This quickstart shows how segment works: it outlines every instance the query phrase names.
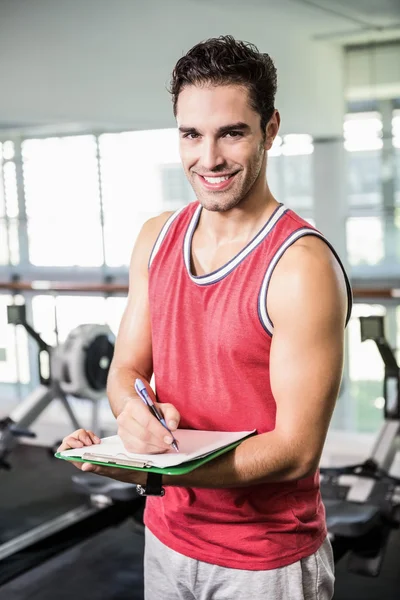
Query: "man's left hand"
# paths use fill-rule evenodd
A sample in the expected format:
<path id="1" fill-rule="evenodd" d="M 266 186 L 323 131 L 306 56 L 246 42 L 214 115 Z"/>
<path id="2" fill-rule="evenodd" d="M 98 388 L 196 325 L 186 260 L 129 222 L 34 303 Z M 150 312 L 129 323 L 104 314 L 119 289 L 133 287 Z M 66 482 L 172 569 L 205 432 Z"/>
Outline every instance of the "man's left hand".
<path id="1" fill-rule="evenodd" d="M 125 483 L 145 485 L 147 478 L 147 472 L 142 472 L 135 470 L 98 465 L 90 463 L 82 463 L 81 470 L 84 472 L 90 472 L 117 480 Z"/>

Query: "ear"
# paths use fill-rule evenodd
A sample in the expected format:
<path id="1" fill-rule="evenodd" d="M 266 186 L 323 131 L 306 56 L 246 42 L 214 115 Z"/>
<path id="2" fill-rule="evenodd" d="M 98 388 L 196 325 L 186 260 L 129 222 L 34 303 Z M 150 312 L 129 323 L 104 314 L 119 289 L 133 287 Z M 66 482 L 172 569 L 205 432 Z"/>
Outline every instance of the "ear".
<path id="1" fill-rule="evenodd" d="M 264 147 L 266 150 L 270 150 L 274 141 L 274 140 L 278 133 L 280 125 L 280 116 L 279 111 L 275 110 L 268 123 L 266 127 Z"/>

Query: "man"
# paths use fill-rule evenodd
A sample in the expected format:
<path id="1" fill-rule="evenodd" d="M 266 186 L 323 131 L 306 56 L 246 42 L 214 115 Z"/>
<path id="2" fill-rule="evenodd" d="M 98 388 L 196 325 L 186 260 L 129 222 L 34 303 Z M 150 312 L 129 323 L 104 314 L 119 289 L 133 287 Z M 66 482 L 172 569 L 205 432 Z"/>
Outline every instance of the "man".
<path id="1" fill-rule="evenodd" d="M 131 256 L 129 301 L 122 320 L 108 382 L 109 399 L 118 423 L 118 431 L 128 451 L 148 453 L 165 452 L 173 439 L 134 392 L 135 378 L 143 379 L 155 402 L 149 383 L 154 373 L 158 405 L 179 443 L 179 427 L 228 431 L 257 430 L 257 435 L 244 441 L 234 450 L 186 475 L 163 477 L 166 496 L 147 498 L 146 514 L 145 590 L 148 600 L 189 599 L 329 599 L 333 593 L 333 562 L 319 490 L 318 465 L 341 381 L 344 331 L 351 309 L 351 289 L 338 257 L 320 233 L 274 198 L 266 181 L 267 154 L 278 132 L 281 117 L 275 108 L 276 70 L 270 57 L 251 45 L 226 36 L 198 44 L 179 60 L 173 72 L 171 89 L 180 138 L 181 163 L 198 199 L 174 214 L 166 213 L 145 223 Z M 81 469 L 144 485 L 146 474 L 85 464 Z M 60 449 L 96 442 L 93 432 L 80 430 L 65 439 Z"/>

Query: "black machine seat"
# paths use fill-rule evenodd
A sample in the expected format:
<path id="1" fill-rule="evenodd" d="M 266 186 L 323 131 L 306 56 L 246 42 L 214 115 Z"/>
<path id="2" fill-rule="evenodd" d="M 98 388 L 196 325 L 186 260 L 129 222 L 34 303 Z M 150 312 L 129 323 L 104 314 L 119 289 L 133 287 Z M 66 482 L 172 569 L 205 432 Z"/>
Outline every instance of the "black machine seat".
<path id="1" fill-rule="evenodd" d="M 381 522 L 381 509 L 377 506 L 369 504 L 362 504 L 345 500 L 341 500 L 325 499 L 324 502 L 326 510 L 326 521 L 329 532 L 333 534 L 349 538 L 356 538 L 365 535 Z"/>
<path id="2" fill-rule="evenodd" d="M 83 473 L 72 476 L 73 486 L 74 491 L 84 496 L 99 495 L 104 495 L 114 502 L 127 502 L 141 498 L 136 491 L 136 485 L 125 483 L 92 473 Z"/>

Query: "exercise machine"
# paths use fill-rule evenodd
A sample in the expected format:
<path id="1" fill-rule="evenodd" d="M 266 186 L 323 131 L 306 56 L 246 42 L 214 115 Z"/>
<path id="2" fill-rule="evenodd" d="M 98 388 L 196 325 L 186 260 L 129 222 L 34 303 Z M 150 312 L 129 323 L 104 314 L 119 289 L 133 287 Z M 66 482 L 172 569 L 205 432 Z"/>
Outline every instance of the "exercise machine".
<path id="1" fill-rule="evenodd" d="M 53 401 L 59 401 L 65 409 L 74 429 L 81 428 L 71 404 L 71 398 L 83 398 L 93 404 L 93 430 L 98 432 L 98 413 L 99 401 L 105 397 L 107 376 L 113 355 L 115 338 L 110 328 L 105 325 L 80 325 L 71 332 L 64 343 L 56 347 L 49 346 L 27 322 L 24 304 L 8 306 L 8 322 L 25 328 L 29 335 L 37 342 L 40 385 L 17 406 L 9 416 L 0 420 L 0 474 L 3 478 L 2 486 L 7 486 L 6 470 L 10 472 L 12 465 L 12 455 L 21 437 L 36 437 L 29 429 L 34 422 Z M 71 484 L 79 499 L 74 508 L 0 544 L 0 585 L 53 556 L 108 527 L 117 525 L 127 518 L 142 512 L 144 500 L 137 494 L 134 486 L 89 473 L 73 475 Z M 59 461 L 48 456 L 48 460 L 54 460 L 54 469 L 61 468 Z M 51 487 L 51 481 L 37 481 L 38 485 Z"/>
<path id="2" fill-rule="evenodd" d="M 390 474 L 399 446 L 400 420 L 400 387 L 399 366 L 384 333 L 384 318 L 380 316 L 360 317 L 361 341 L 374 340 L 385 365 L 383 388 L 384 406 L 384 422 L 369 458 L 360 464 L 334 468 L 321 468 L 321 490 L 326 510 L 327 524 L 336 562 L 347 554 L 349 571 L 366 576 L 375 576 L 379 575 L 389 537 L 393 530 L 398 528 L 400 523 L 400 479 Z"/>
<path id="3" fill-rule="evenodd" d="M 64 407 L 74 430 L 81 426 L 72 408 L 68 397 L 83 398 L 93 403 L 92 428 L 98 432 L 98 412 L 99 400 L 104 399 L 107 376 L 113 354 L 115 339 L 111 329 L 105 325 L 80 325 L 71 332 L 64 343 L 54 348 L 48 345 L 26 320 L 25 305 L 13 305 L 7 307 L 8 324 L 22 325 L 31 337 L 38 343 L 38 362 L 40 385 L 18 405 L 8 417 L 0 421 L 0 468 L 10 469 L 7 458 L 21 436 L 35 437 L 28 428 L 53 401 L 58 400 Z"/>

